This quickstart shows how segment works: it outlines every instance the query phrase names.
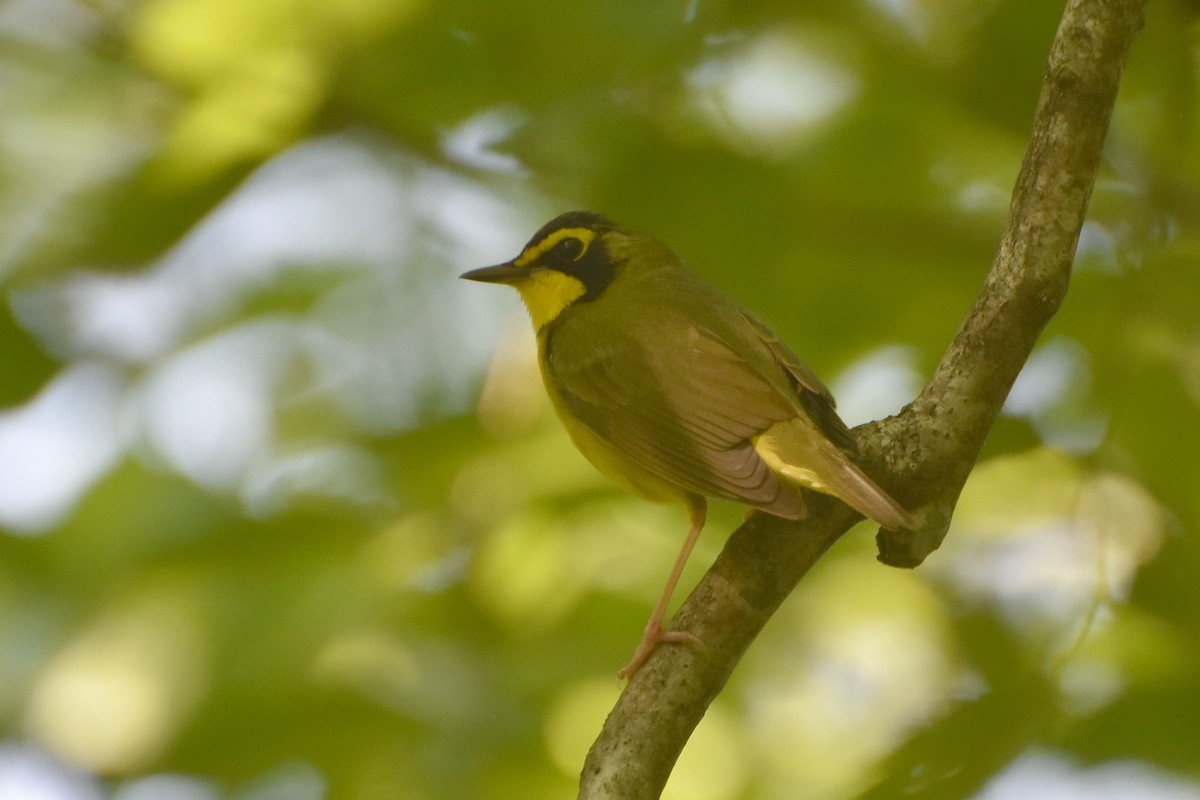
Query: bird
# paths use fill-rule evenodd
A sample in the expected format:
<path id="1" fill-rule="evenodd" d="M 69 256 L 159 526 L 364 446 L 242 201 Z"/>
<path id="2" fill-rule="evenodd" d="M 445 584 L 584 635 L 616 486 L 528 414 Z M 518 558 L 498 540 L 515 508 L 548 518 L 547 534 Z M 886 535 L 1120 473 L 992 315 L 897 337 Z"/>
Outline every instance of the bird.
<path id="1" fill-rule="evenodd" d="M 575 446 L 599 471 L 629 491 L 650 501 L 683 504 L 690 522 L 690 529 L 632 658 L 617 674 L 630 678 L 661 642 L 698 642 L 690 632 L 664 629 L 663 621 L 683 568 L 705 524 L 708 498 L 725 498 L 777 517 L 798 520 L 808 513 L 802 487 L 832 495 L 888 530 L 913 530 L 914 518 L 855 463 L 856 441 L 835 410 L 835 398 L 817 376 L 756 316 L 691 270 L 677 254 L 653 236 L 621 225 L 592 211 L 567 211 L 540 228 L 513 260 L 463 273 L 463 280 L 510 285 L 519 292 L 536 332 L 538 364 L 548 398 Z"/>

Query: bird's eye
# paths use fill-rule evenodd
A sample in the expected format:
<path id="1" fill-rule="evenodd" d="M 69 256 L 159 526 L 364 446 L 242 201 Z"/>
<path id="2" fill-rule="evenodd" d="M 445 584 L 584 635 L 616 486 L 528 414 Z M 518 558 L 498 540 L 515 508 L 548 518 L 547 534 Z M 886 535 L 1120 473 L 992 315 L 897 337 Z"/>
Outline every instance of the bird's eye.
<path id="1" fill-rule="evenodd" d="M 568 261 L 575 261 L 582 255 L 584 248 L 584 244 L 580 239 L 568 236 L 554 245 L 553 250 L 555 257 Z"/>

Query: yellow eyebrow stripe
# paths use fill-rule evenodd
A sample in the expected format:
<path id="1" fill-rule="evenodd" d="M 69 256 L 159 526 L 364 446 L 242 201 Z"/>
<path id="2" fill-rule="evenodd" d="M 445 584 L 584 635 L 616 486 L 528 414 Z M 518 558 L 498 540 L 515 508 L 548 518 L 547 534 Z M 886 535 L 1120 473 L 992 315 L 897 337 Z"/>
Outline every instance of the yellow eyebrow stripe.
<path id="1" fill-rule="evenodd" d="M 521 267 L 526 267 L 531 265 L 562 240 L 568 238 L 577 238 L 583 243 L 583 248 L 576 260 L 582 257 L 596 237 L 596 231 L 586 228 L 564 228 L 552 232 L 541 240 L 527 247 L 513 262 L 514 266 Z"/>

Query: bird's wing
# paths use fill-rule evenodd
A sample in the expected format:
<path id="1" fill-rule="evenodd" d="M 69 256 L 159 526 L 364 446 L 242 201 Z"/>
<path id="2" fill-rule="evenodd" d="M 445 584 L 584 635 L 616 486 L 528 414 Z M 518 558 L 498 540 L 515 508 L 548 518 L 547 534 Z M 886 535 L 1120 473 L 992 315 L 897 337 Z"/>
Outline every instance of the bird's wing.
<path id="1" fill-rule="evenodd" d="M 682 337 L 660 353 L 648 352 L 631 341 L 620 341 L 557 361 L 551 352 L 552 381 L 576 418 L 636 465 L 690 491 L 740 500 L 783 516 L 802 516 L 803 501 L 791 486 L 777 478 L 754 449 L 752 439 L 777 422 L 797 416 L 796 406 L 714 333 L 694 325 L 685 330 Z"/>
<path id="2" fill-rule="evenodd" d="M 828 438 L 842 449 L 851 452 L 857 452 L 857 444 L 844 422 L 836 412 L 836 402 L 828 389 L 796 354 L 759 320 L 749 312 L 743 311 L 742 315 L 756 335 L 767 348 L 777 364 L 789 377 L 798 400 L 808 415 Z"/>

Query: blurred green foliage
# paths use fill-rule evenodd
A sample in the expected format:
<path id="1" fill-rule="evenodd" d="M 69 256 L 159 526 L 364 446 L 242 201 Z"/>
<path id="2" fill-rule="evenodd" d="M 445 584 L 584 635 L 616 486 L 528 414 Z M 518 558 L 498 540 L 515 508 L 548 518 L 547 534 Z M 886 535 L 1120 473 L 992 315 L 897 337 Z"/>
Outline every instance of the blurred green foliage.
<path id="1" fill-rule="evenodd" d="M 570 797 L 585 750 L 619 688 L 612 674 L 632 649 L 685 528 L 679 509 L 653 507 L 611 488 L 571 449 L 544 402 L 516 298 L 455 281 L 461 270 L 509 258 L 545 218 L 572 207 L 592 208 L 660 235 L 700 272 L 757 310 L 833 386 L 851 423 L 895 411 L 919 390 L 968 308 L 995 251 L 1061 4 L 1034 0 L 560 4 L 406 0 L 15 0 L 0 7 L 0 281 L 0 402 L 0 798 L 92 799 Z M 1200 212 L 1199 15 L 1194 2 L 1158 0 L 1132 52 L 1068 300 L 1022 378 L 965 493 L 945 548 L 912 574 L 877 565 L 868 529 L 852 531 L 816 568 L 753 648 L 686 750 L 665 796 L 691 799 L 1200 797 L 1200 559 L 1196 453 L 1200 451 Z M 683 582 L 694 583 L 742 512 L 719 504 Z"/>

